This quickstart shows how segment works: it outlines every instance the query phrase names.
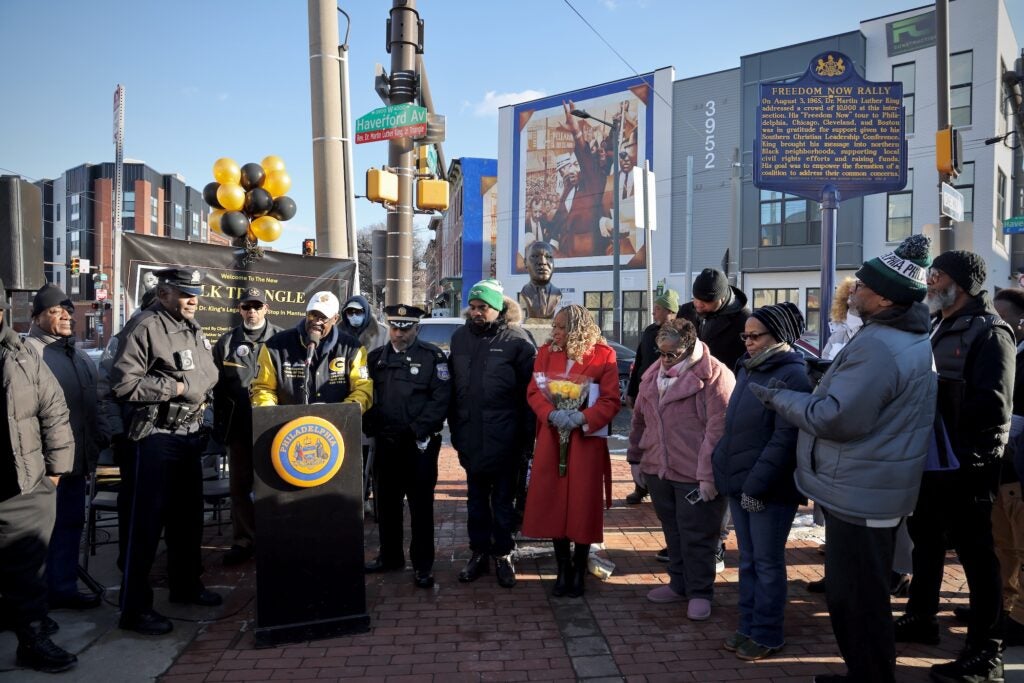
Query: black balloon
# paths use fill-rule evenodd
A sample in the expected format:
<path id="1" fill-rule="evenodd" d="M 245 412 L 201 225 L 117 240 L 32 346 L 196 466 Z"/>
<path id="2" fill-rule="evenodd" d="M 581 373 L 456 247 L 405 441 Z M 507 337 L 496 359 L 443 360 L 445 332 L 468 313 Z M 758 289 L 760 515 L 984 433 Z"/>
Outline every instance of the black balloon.
<path id="1" fill-rule="evenodd" d="M 265 176 L 265 172 L 261 165 L 256 163 L 247 163 L 241 167 L 241 176 L 240 183 L 244 189 L 249 190 L 259 187 L 263 183 Z"/>
<path id="2" fill-rule="evenodd" d="M 256 187 L 247 192 L 243 210 L 250 220 L 265 215 L 275 207 L 275 202 L 270 193 L 262 188 Z"/>
<path id="3" fill-rule="evenodd" d="M 287 196 L 281 196 L 273 201 L 273 206 L 269 213 L 273 217 L 281 221 L 287 221 L 294 217 L 297 211 L 297 207 L 294 200 Z"/>
<path id="4" fill-rule="evenodd" d="M 217 191 L 221 185 L 216 182 L 211 182 L 206 185 L 203 190 L 203 198 L 206 203 L 213 208 L 218 209 L 223 208 L 217 198 Z"/>
<path id="5" fill-rule="evenodd" d="M 228 237 L 237 238 L 246 235 L 249 228 L 249 220 L 241 211 L 230 211 L 222 215 L 221 222 L 221 232 Z"/>

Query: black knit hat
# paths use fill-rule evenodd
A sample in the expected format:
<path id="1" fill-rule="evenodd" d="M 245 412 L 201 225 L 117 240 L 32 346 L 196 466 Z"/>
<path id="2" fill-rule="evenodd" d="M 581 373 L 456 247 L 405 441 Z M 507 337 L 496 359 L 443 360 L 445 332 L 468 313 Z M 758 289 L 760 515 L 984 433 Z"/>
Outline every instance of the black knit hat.
<path id="1" fill-rule="evenodd" d="M 856 277 L 881 296 L 897 304 L 906 305 L 923 300 L 927 291 L 927 270 L 931 262 L 930 255 L 931 239 L 921 233 L 906 238 L 895 250 L 864 262 L 863 266 L 856 272 Z"/>
<path id="2" fill-rule="evenodd" d="M 727 276 L 720 271 L 712 268 L 705 268 L 695 279 L 692 286 L 692 296 L 703 301 L 715 301 L 727 298 L 729 294 L 730 288 Z"/>
<path id="3" fill-rule="evenodd" d="M 971 296 L 977 296 L 984 288 L 984 284 L 987 277 L 987 269 L 985 261 L 976 253 L 963 250 L 952 250 L 939 255 L 933 262 L 932 267 L 945 273 L 966 292 Z"/>
<path id="4" fill-rule="evenodd" d="M 32 311 L 31 316 L 34 317 L 54 306 L 60 306 L 73 308 L 72 303 L 63 290 L 57 286 L 52 284 L 46 284 L 37 291 L 33 299 Z"/>
<path id="5" fill-rule="evenodd" d="M 778 304 L 765 306 L 754 310 L 752 316 L 762 323 L 776 340 L 790 344 L 794 343 L 800 336 L 804 329 L 804 319 L 798 307 L 790 302 L 783 302 Z"/>

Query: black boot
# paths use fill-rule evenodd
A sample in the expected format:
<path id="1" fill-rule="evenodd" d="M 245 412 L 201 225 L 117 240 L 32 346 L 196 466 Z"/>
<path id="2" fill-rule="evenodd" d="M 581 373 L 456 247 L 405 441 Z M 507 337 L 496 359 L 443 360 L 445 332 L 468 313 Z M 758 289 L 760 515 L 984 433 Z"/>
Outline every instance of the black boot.
<path id="1" fill-rule="evenodd" d="M 489 569 L 489 554 L 474 552 L 462 571 L 458 574 L 458 580 L 464 583 L 473 582 L 482 575 L 488 573 Z"/>
<path id="2" fill-rule="evenodd" d="M 588 562 L 590 550 L 590 544 L 584 544 L 576 543 L 573 554 L 573 566 L 572 579 L 568 594 L 571 597 L 581 597 L 584 593 L 584 579 L 588 571 Z"/>
<path id="3" fill-rule="evenodd" d="M 54 644 L 43 631 L 43 625 L 41 621 L 37 621 L 16 630 L 18 641 L 16 660 L 17 665 L 48 673 L 59 673 L 70 669 L 77 664 L 77 657 Z"/>
<path id="4" fill-rule="evenodd" d="M 571 559 L 570 542 L 567 537 L 553 540 L 557 568 L 557 574 L 554 586 L 552 590 L 552 595 L 556 597 L 564 596 L 568 592 L 571 582 L 570 577 L 573 571 Z"/>

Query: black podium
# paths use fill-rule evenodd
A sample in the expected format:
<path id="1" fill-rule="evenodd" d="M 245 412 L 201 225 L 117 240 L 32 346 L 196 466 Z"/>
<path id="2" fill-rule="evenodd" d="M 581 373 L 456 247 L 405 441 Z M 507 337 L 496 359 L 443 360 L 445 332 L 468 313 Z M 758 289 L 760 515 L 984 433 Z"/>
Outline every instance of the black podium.
<path id="1" fill-rule="evenodd" d="M 262 407 L 253 409 L 253 446 L 255 513 L 258 538 L 256 546 L 257 574 L 257 623 L 254 633 L 258 648 L 368 631 L 370 622 L 365 598 L 361 445 L 360 438 L 361 419 L 358 405 L 351 403 Z"/>

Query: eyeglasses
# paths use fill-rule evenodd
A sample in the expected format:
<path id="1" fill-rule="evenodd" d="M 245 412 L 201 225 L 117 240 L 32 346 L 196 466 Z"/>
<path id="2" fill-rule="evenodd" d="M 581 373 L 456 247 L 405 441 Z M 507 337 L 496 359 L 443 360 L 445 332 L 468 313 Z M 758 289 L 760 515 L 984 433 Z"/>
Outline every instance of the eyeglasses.
<path id="1" fill-rule="evenodd" d="M 768 332 L 758 333 L 757 332 L 749 333 L 744 332 L 739 335 L 742 341 L 755 341 L 761 337 L 769 334 Z"/>
<path id="2" fill-rule="evenodd" d="M 860 280 L 856 280 L 852 287 L 852 291 L 854 292 L 858 291 L 862 288 L 867 287 L 866 283 Z"/>
<path id="3" fill-rule="evenodd" d="M 241 310 L 260 310 L 265 306 L 261 303 L 249 303 L 240 305 Z"/>
<path id="4" fill-rule="evenodd" d="M 683 355 L 682 351 L 676 351 L 672 352 L 659 350 L 659 355 L 663 358 L 671 360 L 675 360 L 679 358 Z"/>

